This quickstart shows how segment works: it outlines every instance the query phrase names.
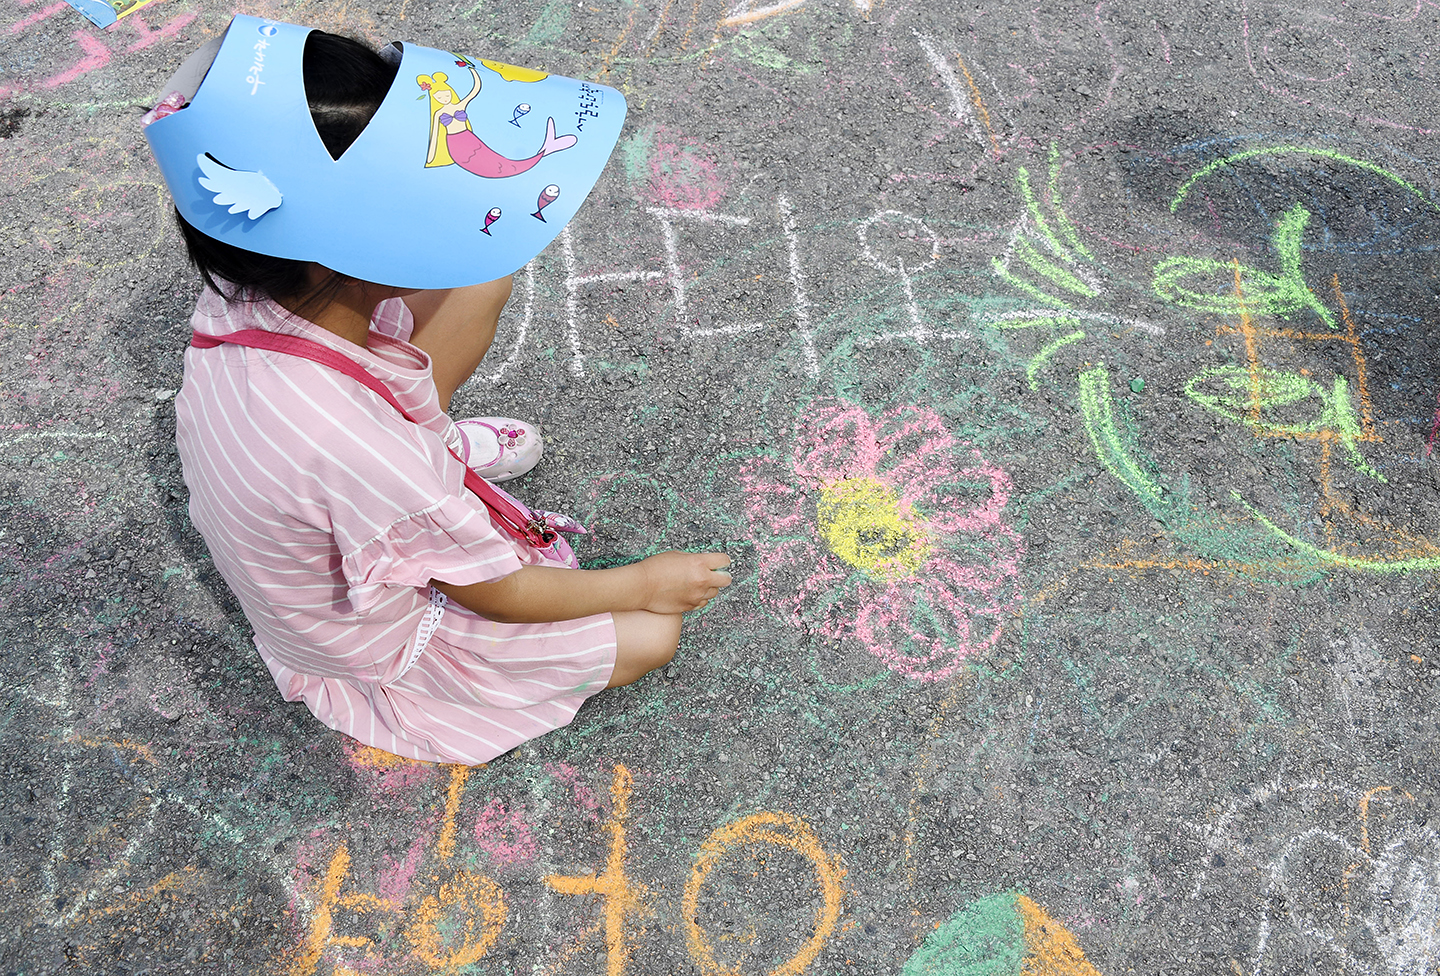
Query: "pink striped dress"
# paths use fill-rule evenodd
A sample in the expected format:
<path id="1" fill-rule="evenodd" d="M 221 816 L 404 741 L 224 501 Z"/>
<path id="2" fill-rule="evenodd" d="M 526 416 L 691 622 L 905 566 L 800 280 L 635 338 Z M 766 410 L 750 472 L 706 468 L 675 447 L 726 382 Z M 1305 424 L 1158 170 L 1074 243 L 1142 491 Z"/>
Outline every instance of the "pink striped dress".
<path id="1" fill-rule="evenodd" d="M 431 579 L 461 585 L 498 579 L 542 557 L 497 530 L 483 504 L 463 487 L 463 466 L 445 447 L 459 447 L 459 434 L 439 406 L 428 355 L 407 341 L 413 321 L 399 298 L 382 303 L 373 317 L 367 349 L 354 345 L 267 302 L 229 304 L 207 289 L 191 321 L 196 331 L 217 335 L 250 327 L 299 335 L 343 352 L 375 374 L 419 423 L 408 423 L 384 400 L 343 374 L 305 359 L 232 345 L 186 351 L 184 383 L 176 401 L 178 447 L 190 496 L 189 514 L 254 629 L 255 644 L 286 700 L 302 700 L 322 722 L 367 744 L 420 761 L 480 763 L 570 721 L 585 699 L 604 688 L 615 664 L 615 632 L 610 614 L 546 624 L 503 624 L 449 604 L 417 663 L 405 670 L 430 601 Z"/>

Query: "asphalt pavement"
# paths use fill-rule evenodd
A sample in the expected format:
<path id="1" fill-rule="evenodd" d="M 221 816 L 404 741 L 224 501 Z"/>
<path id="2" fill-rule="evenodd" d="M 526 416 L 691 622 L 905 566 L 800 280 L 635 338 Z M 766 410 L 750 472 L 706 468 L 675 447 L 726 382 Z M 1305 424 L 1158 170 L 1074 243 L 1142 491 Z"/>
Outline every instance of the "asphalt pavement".
<path id="1" fill-rule="evenodd" d="M 1281 4 L 864 0 L 511 0 L 262 3 L 244 10 L 385 42 L 394 38 L 607 83 L 626 93 L 631 115 L 606 173 L 568 230 L 519 274 L 493 352 L 452 405 L 454 415 L 509 414 L 545 425 L 547 459 L 512 490 L 591 525 L 579 557 L 598 568 L 678 547 L 732 555 L 736 584 L 688 622 L 675 663 L 635 686 L 593 698 L 570 725 L 475 769 L 413 763 L 357 744 L 281 698 L 187 514 L 172 408 L 197 289 L 138 121 L 182 57 L 226 27 L 229 6 L 173 0 L 136 9 L 102 32 L 65 3 L 19 0 L 0 33 L 0 637 L 4 746 L 0 769 L 0 972 L 8 974 L 727 974 L 937 976 L 1434 974 L 1440 966 L 1440 655 L 1433 616 L 1440 570 L 1437 105 L 1439 9 L 1427 0 Z"/>

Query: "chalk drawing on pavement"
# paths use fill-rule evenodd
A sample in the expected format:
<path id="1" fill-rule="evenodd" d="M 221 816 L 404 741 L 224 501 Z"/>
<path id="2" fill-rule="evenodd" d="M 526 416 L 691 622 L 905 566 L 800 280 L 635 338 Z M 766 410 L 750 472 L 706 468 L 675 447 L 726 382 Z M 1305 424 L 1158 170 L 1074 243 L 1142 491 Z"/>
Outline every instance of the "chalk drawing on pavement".
<path id="1" fill-rule="evenodd" d="M 940 681 L 953 675 L 969 660 L 997 643 L 1019 601 L 1019 567 L 1025 548 L 1006 511 L 1011 484 L 1008 474 L 952 435 L 941 416 L 924 407 L 900 406 L 875 419 L 861 407 L 837 401 L 818 401 L 797 421 L 791 455 L 759 454 L 741 469 L 749 528 L 760 550 L 759 585 L 762 600 L 789 619 L 801 620 L 831 640 L 855 640 L 894 672 L 922 681 Z"/>
<path id="2" fill-rule="evenodd" d="M 1440 836 L 1427 822 L 1414 795 L 1388 784 L 1361 790 L 1326 781 L 1278 779 L 1220 807 L 1210 819 L 1192 827 L 1203 847 L 1194 894 L 1208 894 L 1227 886 L 1236 875 L 1258 870 L 1264 879 L 1258 910 L 1245 916 L 1243 933 L 1251 942 L 1246 975 L 1283 972 L 1294 958 L 1327 958 L 1344 972 L 1390 976 L 1417 976 L 1434 971 L 1440 956 Z"/>
<path id="3" fill-rule="evenodd" d="M 1313 580 L 1333 570 L 1387 573 L 1440 570 L 1440 547 L 1420 534 L 1363 512 L 1335 486 L 1334 460 L 1361 476 L 1384 484 L 1387 476 L 1365 455 L 1365 446 L 1385 441 L 1370 393 L 1363 334 L 1337 274 L 1324 291 L 1307 282 L 1303 247 L 1312 213 L 1296 202 L 1275 216 L 1269 242 L 1279 268 L 1273 272 L 1239 262 L 1171 254 L 1152 265 L 1154 295 L 1169 307 L 1221 320 L 1214 332 L 1218 339 L 1238 339 L 1233 362 L 1201 369 L 1180 384 L 1184 397 L 1219 423 L 1241 425 L 1257 439 L 1280 439 L 1314 452 L 1313 490 L 1309 496 L 1291 494 L 1279 509 L 1259 504 L 1243 482 L 1219 493 L 1225 509 L 1210 511 L 1190 485 L 1167 481 L 1141 448 L 1109 367 L 1071 349 L 1094 350 L 1091 322 L 1105 321 L 1113 337 L 1123 323 L 1117 317 L 1085 308 L 1110 290 L 1108 273 L 1078 233 L 1061 194 L 1059 158 L 1052 146 L 1049 181 L 1043 194 L 1036 192 L 1025 166 L 1016 173 L 1023 211 L 1005 251 L 991 262 L 996 276 L 1034 306 L 981 315 L 979 322 L 1003 333 L 1035 333 L 1026 377 L 1033 391 L 1062 364 L 1070 364 L 1079 414 L 1097 458 L 1167 530 L 1173 539 L 1200 556 L 1200 565 L 1276 581 Z M 1334 152 L 1283 146 L 1236 152 L 1191 174 L 1171 203 L 1176 206 L 1213 171 L 1250 160 L 1312 155 L 1385 181 L 1433 208 L 1411 183 L 1373 163 Z M 1305 363 L 1332 363 L 1325 348 L 1341 348 L 1349 355 L 1350 371 L 1316 375 Z M 1117 569 L 1135 561 L 1123 557 L 1091 564 Z M 1130 328 L 1155 334 L 1165 330 L 1138 319 Z M 1300 362 L 1271 365 L 1285 349 Z M 1321 538 L 1314 539 L 1303 526 L 1320 526 Z M 1054 382 L 1067 389 L 1071 381 L 1063 375 Z"/>
<path id="4" fill-rule="evenodd" d="M 413 801 L 428 791 L 434 796 L 404 859 L 381 858 L 378 864 L 359 863 L 347 838 L 332 839 L 330 831 L 318 831 L 300 850 L 294 883 L 302 932 L 285 968 L 286 976 L 315 976 L 327 962 L 334 972 L 365 972 L 381 965 L 394 972 L 457 972 L 490 956 L 514 919 L 534 906 L 530 898 L 511 896 L 506 890 L 534 888 L 524 875 L 559 852 L 536 850 L 536 824 L 501 797 L 491 797 L 475 816 L 475 838 L 485 858 L 470 855 L 462 826 L 471 814 L 472 769 L 395 760 L 395 769 L 444 770 L 444 792 L 424 788 L 426 777 L 399 792 Z M 572 896 L 547 910 L 565 912 L 567 903 L 578 909 L 591 899 L 600 900 L 600 924 L 579 931 L 580 940 L 595 939 L 603 950 L 607 976 L 623 976 L 640 964 L 638 941 L 660 916 L 671 939 L 678 937 L 696 968 L 708 976 L 753 969 L 745 944 L 718 938 L 715 929 L 729 930 L 736 871 L 757 863 L 760 869 L 744 876 L 752 886 L 768 858 L 796 857 L 809 866 L 816 907 L 813 916 L 800 922 L 805 931 L 773 961 L 757 960 L 768 974 L 801 976 L 836 937 L 846 893 L 845 865 L 807 821 L 782 811 L 760 811 L 723 822 L 699 843 L 677 905 L 629 874 L 629 837 L 634 776 L 623 764 L 614 766 L 607 805 L 599 801 L 584 778 L 568 767 L 548 767 L 549 781 L 572 792 L 571 803 L 581 822 L 603 815 L 596 828 L 605 839 L 602 867 L 582 874 L 546 873 L 537 880 L 558 896 Z M 524 838 L 519 847 L 492 844 L 497 815 L 508 821 L 506 829 Z M 544 952 L 560 972 L 576 947 Z"/>
<path id="5" fill-rule="evenodd" d="M 961 907 L 929 935 L 903 966 L 899 976 L 957 976 L 970 973 L 1004 976 L 1101 976 L 1089 962 L 1075 937 L 1033 900 L 1017 891 L 981 897 Z"/>

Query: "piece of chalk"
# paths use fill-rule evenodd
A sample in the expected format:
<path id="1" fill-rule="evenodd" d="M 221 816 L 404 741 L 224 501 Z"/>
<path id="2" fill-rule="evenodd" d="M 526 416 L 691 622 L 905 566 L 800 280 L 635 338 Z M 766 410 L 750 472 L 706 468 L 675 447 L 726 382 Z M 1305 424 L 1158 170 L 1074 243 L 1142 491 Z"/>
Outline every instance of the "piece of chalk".
<path id="1" fill-rule="evenodd" d="M 1145 384 L 1143 379 L 1137 377 L 1130 380 L 1129 385 L 1130 390 L 1135 393 L 1143 392 Z"/>

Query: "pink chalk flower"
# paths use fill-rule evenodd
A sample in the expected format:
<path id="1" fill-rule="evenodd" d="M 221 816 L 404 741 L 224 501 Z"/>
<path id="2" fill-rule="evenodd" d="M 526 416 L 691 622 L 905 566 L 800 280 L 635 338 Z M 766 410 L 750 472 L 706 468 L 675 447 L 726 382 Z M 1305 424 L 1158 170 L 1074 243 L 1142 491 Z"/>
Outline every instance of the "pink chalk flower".
<path id="1" fill-rule="evenodd" d="M 757 582 L 764 602 L 831 639 L 853 638 L 894 671 L 920 681 L 939 681 L 955 673 L 967 660 L 993 647 L 1019 601 L 1019 568 L 1024 541 L 1008 524 L 1004 513 L 1012 483 L 1006 473 L 950 433 L 939 414 L 917 406 L 901 406 L 874 420 L 857 405 L 822 400 L 798 423 L 789 460 L 766 454 L 750 460 L 741 471 L 750 528 L 760 550 Z"/>

